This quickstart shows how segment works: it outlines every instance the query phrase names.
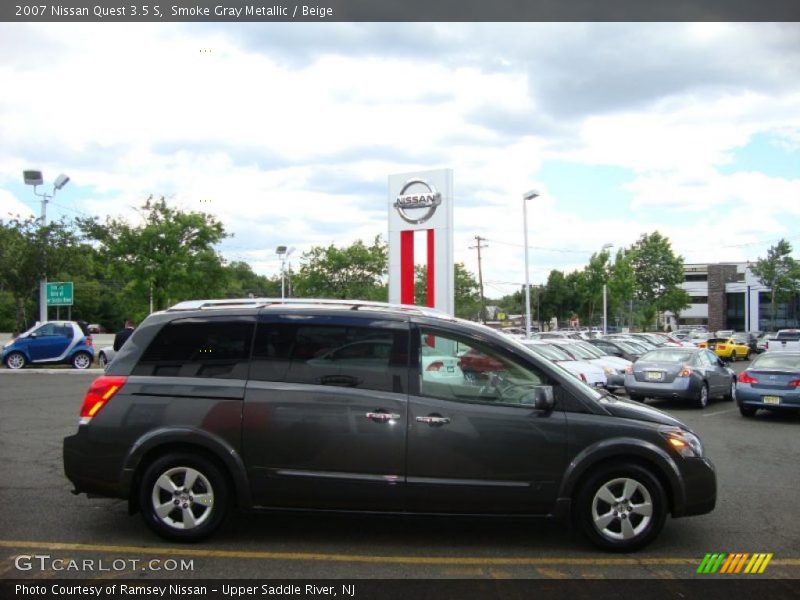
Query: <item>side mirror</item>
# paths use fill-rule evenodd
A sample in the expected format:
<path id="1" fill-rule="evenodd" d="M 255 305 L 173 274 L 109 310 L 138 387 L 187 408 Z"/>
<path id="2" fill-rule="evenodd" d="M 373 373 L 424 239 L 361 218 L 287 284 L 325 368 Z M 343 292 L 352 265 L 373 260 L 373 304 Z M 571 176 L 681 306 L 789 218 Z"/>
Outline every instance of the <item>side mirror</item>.
<path id="1" fill-rule="evenodd" d="M 537 386 L 528 394 L 522 399 L 522 404 L 529 406 L 537 410 L 546 411 L 551 411 L 554 407 L 554 401 L 553 386 Z"/>

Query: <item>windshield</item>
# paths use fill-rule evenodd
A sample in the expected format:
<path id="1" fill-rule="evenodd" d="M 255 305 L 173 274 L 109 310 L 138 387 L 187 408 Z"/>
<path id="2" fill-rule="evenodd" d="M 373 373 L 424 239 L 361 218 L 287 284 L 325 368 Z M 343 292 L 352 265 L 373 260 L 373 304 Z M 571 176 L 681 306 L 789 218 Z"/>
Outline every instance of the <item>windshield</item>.
<path id="1" fill-rule="evenodd" d="M 575 344 L 590 354 L 595 358 L 604 358 L 608 356 L 608 355 L 598 348 L 591 344 L 583 342 L 583 343 Z"/>
<path id="2" fill-rule="evenodd" d="M 625 352 L 631 354 L 639 354 L 644 350 L 641 348 L 637 348 L 632 344 L 628 342 L 620 341 L 615 341 L 616 345 Z"/>
<path id="3" fill-rule="evenodd" d="M 558 347 L 563 350 L 570 355 L 578 359 L 585 360 L 591 360 L 597 357 L 582 348 L 581 348 L 579 344 L 565 344 Z"/>
<path id="4" fill-rule="evenodd" d="M 557 361 L 572 360 L 572 358 L 558 348 L 545 344 L 524 344 L 527 348 L 540 356 L 549 360 Z"/>

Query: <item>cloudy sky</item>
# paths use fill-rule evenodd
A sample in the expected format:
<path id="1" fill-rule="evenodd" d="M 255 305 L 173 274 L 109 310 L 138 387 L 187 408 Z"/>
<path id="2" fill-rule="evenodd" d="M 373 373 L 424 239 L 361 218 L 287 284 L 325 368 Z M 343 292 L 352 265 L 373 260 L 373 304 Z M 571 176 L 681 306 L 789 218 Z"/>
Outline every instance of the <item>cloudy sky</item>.
<path id="1" fill-rule="evenodd" d="M 800 248 L 800 24 L 639 23 L 385 24 L 355 23 L 0 24 L 0 213 L 40 213 L 40 202 L 22 182 L 22 169 L 39 168 L 51 183 L 61 171 L 72 179 L 48 207 L 48 217 L 88 215 L 135 217 L 132 209 L 150 195 L 165 196 L 176 207 L 215 213 L 234 236 L 220 247 L 227 259 L 248 261 L 259 274 L 277 273 L 276 245 L 296 246 L 298 255 L 315 245 L 346 244 L 387 234 L 387 179 L 390 174 L 441 168 L 453 168 L 455 188 L 455 258 L 477 274 L 474 236 L 487 238 L 483 265 L 488 297 L 510 292 L 524 280 L 522 193 L 536 187 L 542 195 L 528 205 L 532 282 L 544 282 L 549 270 L 582 267 L 605 243 L 626 247 L 645 232 L 662 231 L 687 262 L 755 260 L 782 236 Z"/>

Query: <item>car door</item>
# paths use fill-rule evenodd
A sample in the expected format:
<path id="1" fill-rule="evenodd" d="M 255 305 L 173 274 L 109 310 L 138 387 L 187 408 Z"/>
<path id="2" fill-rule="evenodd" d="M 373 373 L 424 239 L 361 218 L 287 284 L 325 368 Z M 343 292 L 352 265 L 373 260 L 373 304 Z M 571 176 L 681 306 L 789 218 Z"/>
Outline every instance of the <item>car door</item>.
<path id="1" fill-rule="evenodd" d="M 408 376 L 408 321 L 304 315 L 301 320 L 279 315 L 262 315 L 257 327 L 250 378 L 246 391 L 243 418 L 243 452 L 255 505 L 304 508 L 400 511 L 403 507 L 402 491 L 405 463 Z"/>
<path id="2" fill-rule="evenodd" d="M 535 367 L 499 346 L 473 340 L 460 334 L 432 327 L 423 326 L 412 330 L 412 374 L 409 407 L 407 478 L 407 507 L 413 511 L 459 513 L 539 513 L 551 511 L 565 466 L 567 430 L 565 415 L 562 410 L 540 411 L 525 404 L 526 396 L 537 386 L 551 385 L 552 381 Z M 477 381 L 467 377 L 457 381 L 437 379 L 421 367 L 419 349 L 427 344 L 443 354 L 482 356 L 485 364 L 495 365 L 495 370 Z"/>
<path id="3" fill-rule="evenodd" d="M 727 394 L 730 387 L 731 376 L 724 362 L 714 353 L 706 350 L 709 365 L 708 369 L 709 377 L 709 382 L 713 381 L 713 389 L 709 390 L 714 394 Z M 710 383 L 710 388 L 712 387 Z"/>
<path id="4" fill-rule="evenodd" d="M 43 325 L 32 333 L 29 349 L 32 361 L 43 361 L 56 359 L 62 356 L 70 345 L 73 339 L 73 331 L 72 326 L 51 322 Z"/>

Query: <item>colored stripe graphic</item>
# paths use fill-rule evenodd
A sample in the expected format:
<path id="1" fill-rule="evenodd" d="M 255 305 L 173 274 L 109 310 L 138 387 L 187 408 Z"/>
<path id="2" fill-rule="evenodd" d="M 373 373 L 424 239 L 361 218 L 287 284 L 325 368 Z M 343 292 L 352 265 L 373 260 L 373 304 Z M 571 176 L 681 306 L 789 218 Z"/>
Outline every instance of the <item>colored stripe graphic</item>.
<path id="1" fill-rule="evenodd" d="M 698 567 L 696 572 L 700 574 L 737 574 L 741 573 L 748 574 L 762 574 L 773 557 L 774 553 L 758 553 L 754 554 L 744 553 L 735 553 L 731 554 L 721 553 L 707 553 Z"/>

